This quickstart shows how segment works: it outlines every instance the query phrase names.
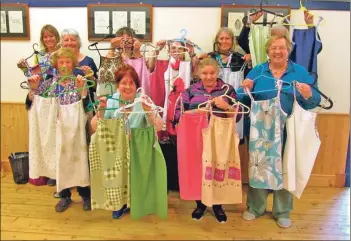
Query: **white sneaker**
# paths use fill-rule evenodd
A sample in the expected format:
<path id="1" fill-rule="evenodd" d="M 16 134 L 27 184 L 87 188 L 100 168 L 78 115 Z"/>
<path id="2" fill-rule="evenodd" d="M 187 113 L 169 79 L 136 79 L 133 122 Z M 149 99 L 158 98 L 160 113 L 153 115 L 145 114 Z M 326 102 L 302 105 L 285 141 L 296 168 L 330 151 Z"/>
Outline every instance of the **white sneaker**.
<path id="1" fill-rule="evenodd" d="M 282 228 L 288 228 L 290 227 L 292 223 L 290 218 L 278 218 L 277 221 L 278 226 Z"/>
<path id="2" fill-rule="evenodd" d="M 248 220 L 246 221 L 250 221 L 256 219 L 255 215 L 248 211 L 245 211 L 243 214 L 243 219 Z"/>

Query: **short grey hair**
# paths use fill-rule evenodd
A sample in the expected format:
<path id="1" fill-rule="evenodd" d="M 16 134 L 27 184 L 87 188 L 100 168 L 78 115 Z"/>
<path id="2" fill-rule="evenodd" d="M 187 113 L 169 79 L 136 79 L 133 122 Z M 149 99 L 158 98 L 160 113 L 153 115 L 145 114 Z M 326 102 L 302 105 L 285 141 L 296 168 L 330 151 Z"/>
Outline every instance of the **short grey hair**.
<path id="1" fill-rule="evenodd" d="M 67 29 L 64 29 L 61 33 L 61 46 L 63 46 L 63 38 L 68 35 L 74 36 L 77 39 L 78 43 L 78 49 L 80 49 L 82 44 L 79 34 L 75 29 L 70 29 L 71 28 Z"/>

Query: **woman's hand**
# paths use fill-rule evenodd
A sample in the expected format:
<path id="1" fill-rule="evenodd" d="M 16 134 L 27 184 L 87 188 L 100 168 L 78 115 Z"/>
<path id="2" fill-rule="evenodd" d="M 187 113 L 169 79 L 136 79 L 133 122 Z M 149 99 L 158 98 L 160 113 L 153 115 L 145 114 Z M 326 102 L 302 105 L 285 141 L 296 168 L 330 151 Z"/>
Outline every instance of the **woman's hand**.
<path id="1" fill-rule="evenodd" d="M 100 100 L 99 104 L 98 109 L 103 108 L 104 110 L 107 106 L 107 98 L 106 97 L 102 97 L 98 100 Z"/>
<path id="2" fill-rule="evenodd" d="M 111 38 L 110 44 L 111 48 L 117 48 L 121 46 L 122 41 L 122 37 L 116 37 L 112 39 Z"/>
<path id="3" fill-rule="evenodd" d="M 244 88 L 245 88 L 249 89 L 251 91 L 253 87 L 253 81 L 250 79 L 246 79 L 242 82 L 241 86 Z"/>
<path id="4" fill-rule="evenodd" d="M 26 63 L 25 65 L 25 60 L 24 59 L 20 59 L 17 63 L 17 67 L 21 69 L 26 68 L 27 68 Z"/>
<path id="5" fill-rule="evenodd" d="M 251 17 L 250 15 L 250 19 L 251 23 L 253 23 L 258 20 L 262 15 L 263 17 L 263 11 L 259 11 L 261 12 L 257 12 L 257 13 L 252 15 Z"/>
<path id="6" fill-rule="evenodd" d="M 34 76 L 28 77 L 28 81 L 30 85 L 31 90 L 32 89 L 36 89 L 38 88 L 41 77 L 42 76 L 36 75 L 32 75 Z"/>
<path id="7" fill-rule="evenodd" d="M 297 83 L 296 86 L 297 89 L 305 99 L 308 99 L 312 97 L 312 92 L 311 88 L 308 84 L 302 83 Z"/>
<path id="8" fill-rule="evenodd" d="M 199 58 L 201 60 L 209 57 L 210 56 L 206 53 L 204 53 L 200 55 Z"/>
<path id="9" fill-rule="evenodd" d="M 247 62 L 251 61 L 251 54 L 246 54 L 241 58 L 243 59 Z"/>
<path id="10" fill-rule="evenodd" d="M 160 51 L 164 48 L 166 44 L 166 40 L 159 40 L 156 44 L 156 48 L 159 52 Z"/>
<path id="11" fill-rule="evenodd" d="M 224 97 L 216 97 L 212 99 L 212 103 L 218 108 L 224 110 L 228 110 L 230 107 L 229 103 L 226 102 L 223 98 Z"/>
<path id="12" fill-rule="evenodd" d="M 79 75 L 77 75 L 75 82 L 77 88 L 81 89 L 81 87 L 82 89 L 85 83 L 83 76 Z"/>
<path id="13" fill-rule="evenodd" d="M 91 77 L 94 75 L 94 71 L 92 70 L 90 66 L 80 66 L 79 69 L 81 69 L 83 71 L 84 75 L 86 78 Z"/>
<path id="14" fill-rule="evenodd" d="M 138 39 L 134 38 L 133 39 L 133 45 L 134 51 L 137 50 L 139 51 L 141 46 L 141 43 Z"/>
<path id="15" fill-rule="evenodd" d="M 307 11 L 304 11 L 304 19 L 307 25 L 313 25 L 314 23 L 313 19 L 313 15 Z"/>

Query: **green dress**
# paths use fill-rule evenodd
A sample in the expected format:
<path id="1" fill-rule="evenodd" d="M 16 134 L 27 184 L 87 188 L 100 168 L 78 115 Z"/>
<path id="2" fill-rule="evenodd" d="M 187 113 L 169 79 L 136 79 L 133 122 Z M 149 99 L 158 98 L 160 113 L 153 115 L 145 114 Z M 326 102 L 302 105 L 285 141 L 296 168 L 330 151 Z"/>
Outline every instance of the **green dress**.
<path id="1" fill-rule="evenodd" d="M 125 127 L 124 118 L 117 118 L 115 119 L 106 119 L 98 120 L 98 125 L 96 133 L 92 136 L 89 151 L 90 168 L 91 188 L 91 193 L 92 209 L 119 210 L 126 203 L 129 207 L 130 201 L 129 177 L 130 165 L 130 157 L 129 142 Z"/>
<path id="2" fill-rule="evenodd" d="M 146 128 L 131 128 L 131 135 L 130 145 L 131 157 L 131 215 L 132 219 L 137 219 L 150 214 L 155 214 L 162 218 L 167 218 L 167 211 L 168 207 L 167 198 L 167 171 L 164 157 L 159 144 L 156 139 L 154 127 L 148 127 Z"/>
<path id="3" fill-rule="evenodd" d="M 252 61 L 252 66 L 254 67 L 267 61 L 268 58 L 267 55 L 265 48 L 266 43 L 270 36 L 270 27 L 268 26 L 257 25 L 253 25 L 250 32 L 249 37 L 249 45 Z"/>

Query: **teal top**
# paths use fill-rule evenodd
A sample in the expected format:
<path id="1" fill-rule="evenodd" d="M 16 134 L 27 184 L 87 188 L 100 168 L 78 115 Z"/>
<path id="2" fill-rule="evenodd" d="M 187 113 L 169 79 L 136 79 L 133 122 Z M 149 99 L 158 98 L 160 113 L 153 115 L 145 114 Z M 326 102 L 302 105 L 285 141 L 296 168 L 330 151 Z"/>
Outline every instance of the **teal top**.
<path id="1" fill-rule="evenodd" d="M 150 126 L 146 113 L 130 113 L 128 117 L 128 120 L 130 128 L 143 128 L 148 127 Z M 116 99 L 120 99 L 120 93 L 118 92 L 112 95 L 114 99 L 108 99 L 107 102 L 107 109 L 110 108 L 116 108 L 112 110 L 106 110 L 104 116 L 105 119 L 118 118 L 122 117 L 124 115 L 121 113 L 117 113 L 116 117 L 114 114 L 116 110 L 116 109 L 120 108 L 120 102 L 117 100 L 113 100 Z M 134 104 L 132 111 L 139 112 L 144 112 L 144 110 L 141 102 Z"/>
<path id="2" fill-rule="evenodd" d="M 250 71 L 246 78 L 247 79 L 251 79 L 254 83 L 251 92 L 259 92 L 258 93 L 252 93 L 255 100 L 264 100 L 271 99 L 277 96 L 277 87 L 276 89 L 274 78 L 269 68 L 268 62 L 265 63 L 258 65 Z M 291 84 L 295 81 L 308 84 L 313 84 L 314 87 L 318 88 L 316 84 L 313 77 L 308 73 L 306 69 L 302 66 L 289 61 L 287 70 L 280 79 Z M 283 83 L 282 90 L 280 97 L 282 109 L 289 115 L 291 114 L 294 100 L 293 94 L 294 92 L 293 85 L 290 86 Z M 321 100 L 321 96 L 319 94 L 315 89 L 311 88 L 312 92 L 312 97 L 306 100 L 301 95 L 297 89 L 296 91 L 296 95 L 298 103 L 305 109 L 312 109 L 318 106 Z M 250 103 L 250 99 L 241 86 L 237 91 L 237 97 L 240 102 L 248 104 Z M 265 91 L 270 90 L 272 91 Z M 260 92 L 257 91 L 264 91 Z"/>

